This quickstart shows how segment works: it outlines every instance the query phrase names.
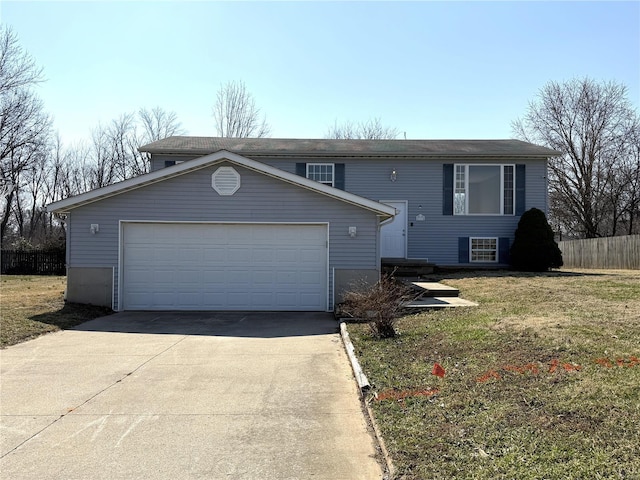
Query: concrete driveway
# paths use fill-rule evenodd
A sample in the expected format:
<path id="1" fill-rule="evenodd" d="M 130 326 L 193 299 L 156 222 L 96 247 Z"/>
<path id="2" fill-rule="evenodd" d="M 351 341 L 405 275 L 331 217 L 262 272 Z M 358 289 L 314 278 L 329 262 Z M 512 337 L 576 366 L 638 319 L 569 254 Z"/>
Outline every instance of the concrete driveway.
<path id="1" fill-rule="evenodd" d="M 0 478 L 7 479 L 262 479 L 381 479 L 383 473 L 375 458 L 376 449 L 362 412 L 353 376 L 332 316 L 324 313 L 143 313 L 121 313 L 87 322 L 75 329 L 47 335 L 1 351 L 0 418 Z"/>

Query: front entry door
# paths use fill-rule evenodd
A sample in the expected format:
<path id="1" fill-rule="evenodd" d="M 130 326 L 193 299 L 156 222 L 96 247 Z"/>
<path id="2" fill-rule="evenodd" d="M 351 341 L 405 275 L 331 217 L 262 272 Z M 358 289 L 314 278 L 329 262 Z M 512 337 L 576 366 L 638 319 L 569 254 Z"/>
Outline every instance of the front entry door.
<path id="1" fill-rule="evenodd" d="M 407 201 L 381 201 L 381 203 L 394 207 L 396 210 L 396 215 L 392 221 L 381 226 L 381 258 L 406 258 L 406 253 L 407 205 Z"/>

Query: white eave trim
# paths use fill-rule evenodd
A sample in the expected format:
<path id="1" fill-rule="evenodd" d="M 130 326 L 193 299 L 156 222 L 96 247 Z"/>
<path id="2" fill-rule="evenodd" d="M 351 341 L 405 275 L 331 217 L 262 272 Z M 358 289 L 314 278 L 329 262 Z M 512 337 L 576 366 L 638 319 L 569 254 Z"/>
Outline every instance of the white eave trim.
<path id="1" fill-rule="evenodd" d="M 266 175 L 354 205 L 374 212 L 384 218 L 389 218 L 395 216 L 395 209 L 377 202 L 306 178 L 224 150 L 220 151 L 136 177 L 114 184 L 100 188 L 47 205 L 47 212 L 64 213 L 81 206 L 165 180 L 226 161 Z"/>

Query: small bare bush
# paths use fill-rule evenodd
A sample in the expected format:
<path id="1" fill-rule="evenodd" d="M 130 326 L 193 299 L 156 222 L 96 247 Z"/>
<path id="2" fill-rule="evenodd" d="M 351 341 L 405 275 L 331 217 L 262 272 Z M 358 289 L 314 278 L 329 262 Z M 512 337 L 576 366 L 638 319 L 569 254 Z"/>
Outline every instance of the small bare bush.
<path id="1" fill-rule="evenodd" d="M 414 298 L 411 288 L 396 281 L 392 276 L 386 275 L 381 277 L 379 281 L 372 285 L 368 284 L 357 285 L 345 294 L 342 309 L 344 313 L 354 318 L 368 323 L 374 335 L 380 338 L 390 338 L 396 335 L 395 323 L 402 314 L 405 304 Z"/>

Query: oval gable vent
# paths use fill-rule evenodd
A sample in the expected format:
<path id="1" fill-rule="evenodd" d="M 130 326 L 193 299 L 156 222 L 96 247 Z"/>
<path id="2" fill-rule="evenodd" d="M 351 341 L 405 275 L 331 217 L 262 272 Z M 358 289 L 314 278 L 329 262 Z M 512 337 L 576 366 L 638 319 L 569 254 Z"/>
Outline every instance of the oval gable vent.
<path id="1" fill-rule="evenodd" d="M 212 188 L 220 195 L 233 195 L 240 187 L 240 176 L 236 170 L 232 167 L 223 166 L 225 167 L 219 167 L 212 175 Z"/>

